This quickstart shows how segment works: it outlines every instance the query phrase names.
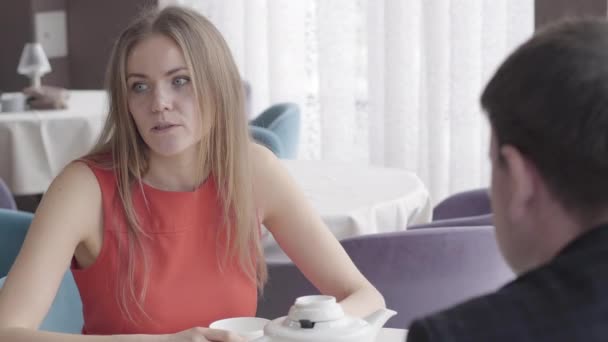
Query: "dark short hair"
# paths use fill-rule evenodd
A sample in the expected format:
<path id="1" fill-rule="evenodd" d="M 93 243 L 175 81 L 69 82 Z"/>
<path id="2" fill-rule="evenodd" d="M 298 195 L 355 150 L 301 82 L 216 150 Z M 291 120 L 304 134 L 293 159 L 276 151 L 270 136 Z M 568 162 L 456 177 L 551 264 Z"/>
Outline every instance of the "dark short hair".
<path id="1" fill-rule="evenodd" d="M 567 209 L 574 209 L 583 214 L 594 214 L 608 205 L 608 22 L 599 19 L 566 20 L 541 30 L 509 56 L 499 68 L 486 87 L 481 98 L 481 104 L 487 114 L 495 135 L 498 147 L 507 144 L 514 146 L 534 164 L 547 183 L 550 190 Z"/>

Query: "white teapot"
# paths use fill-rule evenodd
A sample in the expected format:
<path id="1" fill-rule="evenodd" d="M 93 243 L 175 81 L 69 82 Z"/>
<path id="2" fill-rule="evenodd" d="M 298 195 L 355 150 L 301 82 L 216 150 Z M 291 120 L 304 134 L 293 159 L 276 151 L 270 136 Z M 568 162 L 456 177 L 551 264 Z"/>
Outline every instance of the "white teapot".
<path id="1" fill-rule="evenodd" d="M 314 341 L 333 342 L 374 342 L 379 331 L 389 318 L 396 314 L 394 310 L 381 309 L 371 314 L 363 319 L 359 318 L 346 316 L 341 307 L 333 296 L 313 295 L 297 298 L 294 305 L 290 308 L 288 316 L 278 318 L 268 323 L 264 329 L 264 336 L 253 340 L 253 342 L 310 342 Z"/>

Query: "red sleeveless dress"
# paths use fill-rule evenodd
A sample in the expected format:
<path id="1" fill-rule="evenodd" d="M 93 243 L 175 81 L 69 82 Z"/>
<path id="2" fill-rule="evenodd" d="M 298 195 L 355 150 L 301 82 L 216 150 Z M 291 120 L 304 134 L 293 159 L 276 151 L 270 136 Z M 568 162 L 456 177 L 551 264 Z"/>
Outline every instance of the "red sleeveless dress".
<path id="1" fill-rule="evenodd" d="M 120 285 L 118 267 L 120 261 L 119 250 L 124 252 L 126 243 L 126 220 L 120 205 L 114 171 L 97 168 L 92 163 L 87 163 L 97 177 L 103 198 L 103 246 L 95 262 L 85 269 L 80 269 L 74 260 L 72 267 L 72 272 L 82 299 L 84 320 L 83 334 L 164 334 L 177 332 L 198 326 L 206 327 L 212 322 L 221 318 L 256 315 L 257 293 L 256 284 L 248 278 L 236 263 L 219 264 L 223 253 L 216 235 L 221 227 L 222 215 L 221 204 L 212 176 L 193 192 L 167 192 L 143 184 L 143 196 L 138 185 L 133 190 L 134 207 L 141 221 L 142 228 L 151 238 L 145 239 L 148 258 L 148 286 L 143 308 L 147 317 L 143 315 L 133 302 L 129 300 L 129 310 L 137 320 L 131 321 L 120 309 L 118 291 Z M 135 272 L 136 284 L 141 284 L 143 277 L 142 272 Z"/>

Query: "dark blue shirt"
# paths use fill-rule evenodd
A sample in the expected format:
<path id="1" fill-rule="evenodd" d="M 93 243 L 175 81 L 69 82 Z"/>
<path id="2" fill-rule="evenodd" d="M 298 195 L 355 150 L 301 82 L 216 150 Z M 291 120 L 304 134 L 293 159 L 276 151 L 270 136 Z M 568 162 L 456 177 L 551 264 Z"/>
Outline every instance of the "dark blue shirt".
<path id="1" fill-rule="evenodd" d="M 608 341 L 608 225 L 604 225 L 589 231 L 568 245 L 549 263 L 522 275 L 494 293 L 473 299 L 449 309 L 413 322 L 409 329 L 407 342 L 532 342 L 571 342 L 578 341 L 585 342 Z"/>

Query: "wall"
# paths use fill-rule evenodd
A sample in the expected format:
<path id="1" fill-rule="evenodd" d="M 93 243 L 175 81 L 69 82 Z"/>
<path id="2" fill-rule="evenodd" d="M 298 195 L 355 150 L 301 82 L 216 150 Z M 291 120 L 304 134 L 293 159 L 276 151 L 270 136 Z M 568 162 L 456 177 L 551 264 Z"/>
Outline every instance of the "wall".
<path id="1" fill-rule="evenodd" d="M 70 76 L 72 89 L 96 89 L 103 88 L 105 69 L 114 41 L 131 20 L 147 6 L 158 6 L 158 1 L 144 0 L 131 0 L 127 1 L 121 0 L 68 0 L 68 25 L 69 29 L 68 40 L 70 55 Z"/>
<path id="2" fill-rule="evenodd" d="M 32 40 L 34 35 L 31 14 L 32 10 L 30 1 L 18 0 L 0 0 L 0 42 L 2 42 L 0 54 L 0 91 L 14 91 L 28 85 L 29 79 L 16 73 L 17 68 L 21 52 L 25 42 Z"/>
<path id="3" fill-rule="evenodd" d="M 542 27 L 542 26 L 566 17 L 596 16 L 605 18 L 608 12 L 607 5 L 608 1 L 604 0 L 536 0 L 535 5 L 535 22 L 536 28 Z"/>
<path id="4" fill-rule="evenodd" d="M 64 87 L 68 88 L 70 86 L 69 63 L 69 55 L 64 57 L 49 58 L 52 70 L 49 74 L 45 75 L 42 80 L 44 84 Z M 31 0 L 32 10 L 32 19 L 36 13 L 52 11 L 66 10 L 66 4 L 67 0 Z M 35 29 L 35 24 L 31 26 Z"/>
<path id="5" fill-rule="evenodd" d="M 0 92 L 18 91 L 29 85 L 29 79 L 16 73 L 17 67 L 24 44 L 35 40 L 35 27 L 34 18 L 37 13 L 60 10 L 65 10 L 68 48 L 68 56 L 48 59 L 53 70 L 42 78 L 43 85 L 52 85 L 75 89 L 98 89 L 103 87 L 104 72 L 113 42 L 123 28 L 146 6 L 158 6 L 158 0 L 0 0 L 0 56 Z"/>

